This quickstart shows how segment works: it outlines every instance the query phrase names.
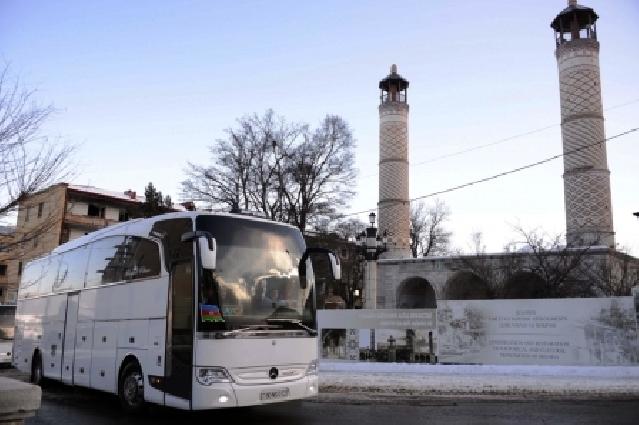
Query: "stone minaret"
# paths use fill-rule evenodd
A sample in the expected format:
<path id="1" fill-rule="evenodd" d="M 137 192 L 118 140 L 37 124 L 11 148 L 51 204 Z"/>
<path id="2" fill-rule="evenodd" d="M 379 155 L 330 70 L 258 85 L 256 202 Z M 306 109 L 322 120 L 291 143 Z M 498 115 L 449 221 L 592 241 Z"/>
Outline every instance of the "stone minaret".
<path id="1" fill-rule="evenodd" d="M 388 250 L 381 258 L 410 258 L 409 226 L 410 218 L 408 144 L 408 117 L 409 107 L 407 103 L 407 89 L 410 83 L 398 74 L 396 65 L 392 65 L 390 74 L 378 83 L 381 91 L 379 111 L 380 121 L 379 140 L 380 151 L 379 168 L 379 200 L 378 207 L 380 232 L 387 232 L 388 244 Z"/>
<path id="2" fill-rule="evenodd" d="M 564 189 L 566 216 L 566 237 L 569 246 L 583 246 L 596 245 L 615 246 L 612 216 L 610 186 L 610 173 L 608 169 L 605 143 L 596 144 L 605 139 L 604 122 L 602 107 L 599 62 L 599 44 L 597 40 L 596 25 L 597 15 L 593 9 L 579 5 L 574 0 L 569 0 L 567 8 L 560 12 L 550 25 L 555 30 L 556 48 L 555 53 L 558 65 L 560 87 L 561 123 L 564 157 Z M 574 149 L 579 152 L 569 154 Z"/>

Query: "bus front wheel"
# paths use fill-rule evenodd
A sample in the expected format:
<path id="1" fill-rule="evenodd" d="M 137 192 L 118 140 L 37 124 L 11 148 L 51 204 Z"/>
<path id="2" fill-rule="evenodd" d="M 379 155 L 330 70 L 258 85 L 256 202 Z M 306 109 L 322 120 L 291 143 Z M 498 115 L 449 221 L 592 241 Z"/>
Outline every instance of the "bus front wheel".
<path id="1" fill-rule="evenodd" d="M 144 380 L 140 366 L 137 362 L 130 362 L 125 365 L 120 376 L 118 392 L 121 404 L 124 410 L 131 412 L 139 412 L 142 408 L 144 404 Z"/>
<path id="2" fill-rule="evenodd" d="M 32 360 L 30 382 L 36 385 L 41 385 L 42 381 L 43 372 L 42 359 L 40 354 L 36 351 L 33 356 Z"/>

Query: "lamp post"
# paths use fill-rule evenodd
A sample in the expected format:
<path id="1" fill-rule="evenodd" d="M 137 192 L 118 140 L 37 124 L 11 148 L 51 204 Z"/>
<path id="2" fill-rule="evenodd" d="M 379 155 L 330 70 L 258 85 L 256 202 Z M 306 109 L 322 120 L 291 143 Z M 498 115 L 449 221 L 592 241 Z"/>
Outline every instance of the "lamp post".
<path id="1" fill-rule="evenodd" d="M 382 252 L 386 251 L 387 247 L 387 235 L 385 230 L 382 235 L 378 235 L 378 230 L 375 226 L 376 214 L 371 211 L 369 218 L 370 227 L 366 228 L 363 232 L 357 235 L 356 239 L 356 243 L 365 259 L 364 284 L 364 291 L 365 295 L 364 306 L 369 309 L 375 309 L 377 302 L 376 262 Z"/>
<path id="2" fill-rule="evenodd" d="M 376 273 L 377 271 L 376 262 L 380 254 L 387 250 L 387 233 L 385 229 L 380 237 L 378 230 L 375 226 L 376 214 L 372 211 L 369 215 L 370 226 L 366 230 L 356 236 L 356 243 L 365 260 L 364 275 L 364 307 L 367 309 L 376 309 L 377 305 L 377 282 Z M 375 329 L 370 329 L 370 360 L 375 360 L 377 356 L 376 351 L 376 340 Z"/>

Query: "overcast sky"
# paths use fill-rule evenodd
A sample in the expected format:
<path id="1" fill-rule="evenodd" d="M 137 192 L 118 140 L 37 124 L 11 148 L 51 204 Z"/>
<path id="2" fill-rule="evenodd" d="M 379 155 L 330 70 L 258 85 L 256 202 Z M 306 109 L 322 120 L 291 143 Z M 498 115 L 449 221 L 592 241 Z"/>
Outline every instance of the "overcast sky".
<path id="1" fill-rule="evenodd" d="M 377 204 L 378 120 L 378 83 L 394 62 L 409 81 L 411 197 L 423 195 L 514 168 L 561 152 L 558 82 L 551 19 L 567 5 L 564 0 L 476 1 L 248 1 L 244 2 L 84 1 L 36 1 L 0 0 L 0 57 L 27 86 L 38 88 L 39 101 L 54 104 L 59 111 L 43 130 L 81 147 L 77 154 L 78 174 L 74 182 L 120 191 L 131 189 L 141 192 L 148 181 L 177 201 L 186 161 L 203 162 L 209 159 L 207 146 L 240 116 L 272 108 L 289 119 L 317 124 L 326 113 L 339 114 L 349 122 L 357 140 L 358 192 L 349 211 L 370 209 Z M 561 159 L 523 172 L 440 196 L 453 211 L 448 226 L 454 233 L 454 246 L 469 250 L 471 232 L 482 231 L 488 250 L 500 250 L 506 242 L 517 239 L 511 226 L 542 227 L 549 233 L 565 232 Z M 599 13 L 598 30 L 607 137 L 639 125 L 639 4 L 636 0 L 592 1 L 585 3 Z M 616 241 L 639 254 L 639 222 L 631 214 L 638 209 L 639 132 L 608 143 Z M 543 128 L 547 129 L 460 155 L 439 157 Z"/>

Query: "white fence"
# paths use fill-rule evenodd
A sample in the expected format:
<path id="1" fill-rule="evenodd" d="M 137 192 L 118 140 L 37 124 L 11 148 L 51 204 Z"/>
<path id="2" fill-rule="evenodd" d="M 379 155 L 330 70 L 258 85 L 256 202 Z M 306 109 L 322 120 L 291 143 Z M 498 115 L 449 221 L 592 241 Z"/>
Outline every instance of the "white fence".
<path id="1" fill-rule="evenodd" d="M 595 365 L 639 365 L 639 346 L 637 336 L 637 319 L 633 297 L 616 298 L 438 301 L 438 309 L 396 310 L 321 310 L 318 316 L 321 335 L 321 358 L 355 361 L 427 362 L 474 364 Z"/>

